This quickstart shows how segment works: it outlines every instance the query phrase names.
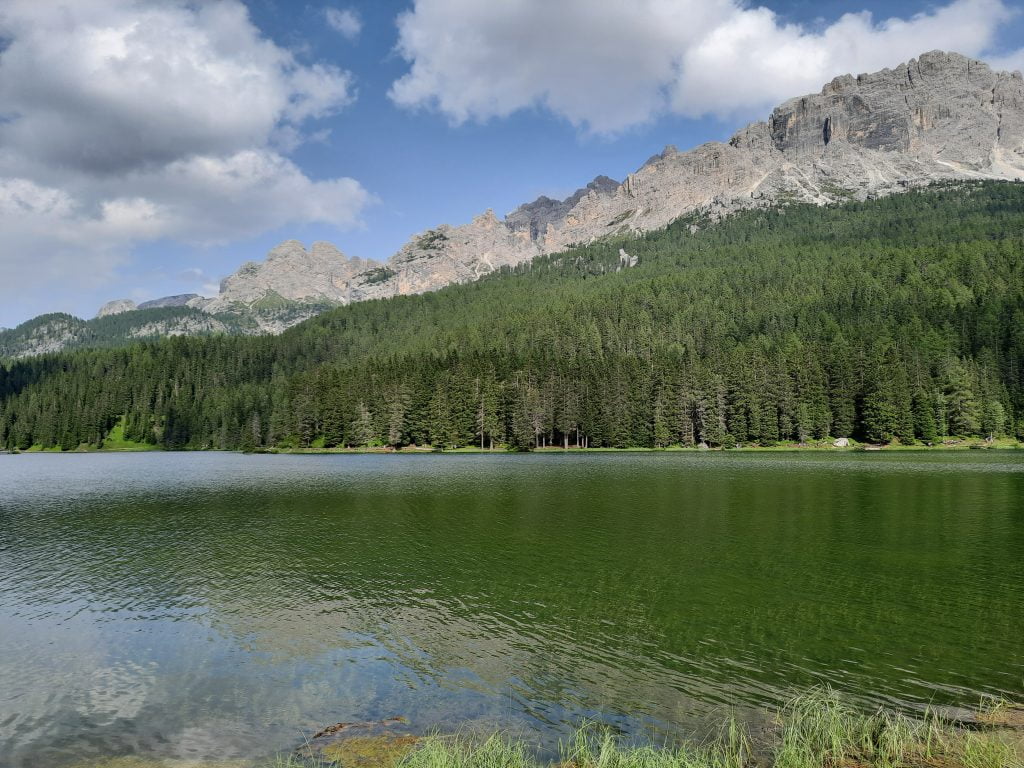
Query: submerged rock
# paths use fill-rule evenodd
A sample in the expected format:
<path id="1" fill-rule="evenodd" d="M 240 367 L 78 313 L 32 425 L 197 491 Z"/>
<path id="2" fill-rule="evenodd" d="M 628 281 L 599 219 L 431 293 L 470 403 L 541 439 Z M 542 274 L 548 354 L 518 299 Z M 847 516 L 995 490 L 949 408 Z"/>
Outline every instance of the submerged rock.
<path id="1" fill-rule="evenodd" d="M 328 727 L 318 732 L 295 752 L 298 757 L 340 766 L 344 768 L 393 768 L 418 745 L 421 738 L 410 731 L 404 718 L 397 717 L 379 721 L 340 723 Z"/>
<path id="2" fill-rule="evenodd" d="M 987 731 L 1003 733 L 1024 732 L 1024 704 L 999 701 L 979 709 L 950 706 L 933 707 L 929 710 L 936 719 L 960 729 L 971 731 Z"/>
<path id="3" fill-rule="evenodd" d="M 995 729 L 1024 730 L 1024 705 L 1000 702 L 995 705 L 978 712 L 974 718 L 980 726 Z"/>
<path id="4" fill-rule="evenodd" d="M 213 760 L 209 761 L 185 759 L 166 759 L 131 756 L 90 760 L 83 763 L 75 764 L 70 768 L 252 768 L 252 762 L 243 760 Z"/>

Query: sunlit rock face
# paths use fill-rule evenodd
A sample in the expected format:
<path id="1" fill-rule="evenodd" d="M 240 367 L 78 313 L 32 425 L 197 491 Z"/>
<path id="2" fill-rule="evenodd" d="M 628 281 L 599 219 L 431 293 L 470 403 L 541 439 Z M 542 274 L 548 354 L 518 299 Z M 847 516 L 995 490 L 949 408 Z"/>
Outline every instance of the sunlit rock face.
<path id="1" fill-rule="evenodd" d="M 273 303 L 293 302 L 345 304 L 350 301 L 351 286 L 354 276 L 380 265 L 375 262 L 358 258 L 348 258 L 330 243 L 316 241 L 308 251 L 298 240 L 288 240 L 275 247 L 262 262 L 248 262 L 221 282 L 219 295 L 213 299 L 194 298 L 187 304 L 213 313 L 241 307 L 274 309 Z"/>
<path id="2" fill-rule="evenodd" d="M 137 309 L 148 309 L 178 307 L 187 306 L 190 300 L 200 298 L 198 294 L 189 293 L 163 297 L 161 298 L 139 303 Z"/>
<path id="3" fill-rule="evenodd" d="M 98 310 L 97 317 L 101 318 L 113 315 L 119 314 L 137 309 L 135 302 L 128 299 L 119 299 L 107 302 Z"/>

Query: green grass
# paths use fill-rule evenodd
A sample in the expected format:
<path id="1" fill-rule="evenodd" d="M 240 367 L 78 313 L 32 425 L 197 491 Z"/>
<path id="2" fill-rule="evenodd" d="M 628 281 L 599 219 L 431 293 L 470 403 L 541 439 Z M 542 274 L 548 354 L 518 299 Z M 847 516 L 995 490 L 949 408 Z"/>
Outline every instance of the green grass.
<path id="1" fill-rule="evenodd" d="M 386 734 L 339 742 L 320 751 L 304 745 L 311 756 L 284 753 L 252 768 L 519 768 L 1024 768 L 1024 731 L 994 727 L 972 731 L 931 714 L 916 719 L 890 710 L 860 711 L 829 688 L 819 688 L 799 696 L 768 718 L 768 728 L 758 728 L 756 738 L 732 718 L 724 719 L 716 733 L 700 741 L 684 741 L 674 745 L 634 745 L 595 725 L 584 724 L 562 748 L 554 763 L 538 759 L 533 744 L 498 733 L 487 736 L 461 734 L 395 738 Z M 178 763 L 132 757 L 80 764 L 82 768 L 177 768 Z M 190 768 L 214 768 L 242 764 L 234 762 L 189 763 Z M 1001 703 L 994 709 L 1000 711 L 1013 705 Z M 983 706 L 978 715 L 994 710 Z"/>
<path id="2" fill-rule="evenodd" d="M 757 742 L 734 720 L 725 720 L 716 737 L 700 742 L 686 742 L 670 747 L 628 745 L 609 732 L 590 726 L 583 727 L 562 749 L 555 768 L 751 768 L 756 765 L 777 768 L 1024 768 L 1024 742 L 1006 738 L 997 731 L 973 732 L 931 716 L 918 720 L 892 711 L 860 712 L 829 689 L 816 689 L 793 700 L 775 715 L 774 724 Z M 400 763 L 400 768 L 548 768 L 534 757 L 528 744 L 496 735 L 482 741 L 461 737 L 429 737 Z"/>
<path id="3" fill-rule="evenodd" d="M 774 768 L 820 768 L 824 766 L 885 768 L 1018 768 L 1024 765 L 1024 745 L 1018 740 L 1007 739 L 1000 733 L 970 731 L 930 714 L 921 720 L 882 709 L 873 713 L 863 713 L 851 707 L 831 690 L 821 689 L 797 698 L 779 713 L 780 730 L 771 751 Z"/>
<path id="4" fill-rule="evenodd" d="M 142 443 L 124 438 L 124 416 L 117 423 L 111 430 L 102 445 L 101 450 L 108 451 L 148 451 L 159 450 L 158 446 L 146 443 Z"/>

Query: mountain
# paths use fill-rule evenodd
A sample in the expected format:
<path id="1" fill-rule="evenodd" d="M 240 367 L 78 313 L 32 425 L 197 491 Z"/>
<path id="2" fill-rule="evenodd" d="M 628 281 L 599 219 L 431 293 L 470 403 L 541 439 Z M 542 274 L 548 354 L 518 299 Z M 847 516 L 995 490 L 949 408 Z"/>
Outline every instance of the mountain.
<path id="1" fill-rule="evenodd" d="M 695 211 L 721 215 L 746 208 L 796 202 L 823 204 L 864 199 L 948 179 L 1012 179 L 1024 176 L 1024 81 L 1020 73 L 997 73 L 984 63 L 957 54 L 934 51 L 898 67 L 871 74 L 837 77 L 817 94 L 794 98 L 775 108 L 768 120 L 748 125 L 725 143 L 711 142 L 684 153 L 669 145 L 620 183 L 602 175 L 561 202 L 543 196 L 518 208 L 501 220 L 490 209 L 462 226 L 442 225 L 415 236 L 384 265 L 346 259 L 329 245 L 317 242 L 309 255 L 294 240 L 279 246 L 263 264 L 251 263 L 227 280 L 210 307 L 222 308 L 236 302 L 249 305 L 274 292 L 300 302 L 307 295 L 339 304 L 374 298 L 418 293 L 473 280 L 495 270 L 606 237 L 648 232 Z"/>
<path id="2" fill-rule="evenodd" d="M 23 323 L 15 328 L 0 331 L 0 358 L 14 358 L 49 353 L 76 346 L 76 341 L 84 337 L 83 330 L 87 322 L 64 313 L 52 313 L 39 316 Z"/>
<path id="3" fill-rule="evenodd" d="M 984 63 L 956 54 L 935 51 L 897 67 L 872 74 L 837 77 L 819 93 L 792 99 L 776 108 L 767 122 L 750 124 L 725 143 L 711 142 L 682 154 L 670 145 L 619 184 L 603 176 L 560 203 L 543 197 L 515 210 L 500 223 L 488 212 L 463 227 L 442 227 L 415 238 L 389 261 L 395 277 L 377 286 L 377 292 L 406 293 L 456 280 L 469 279 L 498 265 L 510 264 L 609 236 L 652 231 L 696 210 L 720 214 L 780 202 L 830 203 L 887 194 L 945 179 L 964 178 L 1012 179 L 1024 176 L 1024 81 L 1020 73 L 995 73 Z M 423 258 L 445 266 L 438 281 L 407 278 L 410 270 L 420 276 Z M 467 254 L 466 244 L 478 246 Z"/>
<path id="4" fill-rule="evenodd" d="M 137 305 L 134 301 L 127 299 L 120 299 L 107 302 L 98 310 L 97 318 L 138 310 L 188 306 L 194 300 L 202 298 L 197 294 L 192 293 L 164 297 L 143 302 Z"/>
<path id="5" fill-rule="evenodd" d="M 347 257 L 328 242 L 315 242 L 308 252 L 298 240 L 288 240 L 273 249 L 263 262 L 248 262 L 221 282 L 219 295 L 214 298 L 195 297 L 186 302 L 190 306 L 212 313 L 233 311 L 248 313 L 263 331 L 277 332 L 331 306 L 342 305 L 364 297 L 352 295 L 351 285 L 357 274 L 372 275 L 381 265 L 373 261 Z"/>
<path id="6" fill-rule="evenodd" d="M 138 308 L 134 301 L 127 299 L 120 299 L 107 302 L 98 310 L 97 317 L 101 318 L 136 310 Z"/>
<path id="7" fill-rule="evenodd" d="M 328 244 L 318 242 L 308 254 L 294 240 L 277 247 L 263 264 L 249 263 L 223 283 L 220 296 L 207 306 L 220 310 L 232 302 L 251 304 L 272 292 L 299 302 L 308 297 L 340 303 L 433 290 L 449 283 L 468 281 L 499 268 L 609 236 L 649 232 L 693 211 L 727 212 L 785 201 L 823 204 L 887 194 L 945 179 L 966 178 L 1012 179 L 1024 176 L 1024 81 L 1020 73 L 997 73 L 984 63 L 957 54 L 934 51 L 898 67 L 872 74 L 837 77 L 817 94 L 794 98 L 775 108 L 768 120 L 747 126 L 725 143 L 711 142 L 685 153 L 669 146 L 620 183 L 602 175 L 561 202 L 543 196 L 516 209 L 501 221 L 489 210 L 462 226 L 443 225 L 415 236 L 384 265 L 346 258 Z"/>
<path id="8" fill-rule="evenodd" d="M 188 294 L 182 294 L 164 297 L 158 299 L 142 302 L 138 304 L 137 309 L 149 309 L 187 306 L 189 302 L 195 299 L 201 298 L 198 294 L 190 293 Z"/>
<path id="9" fill-rule="evenodd" d="M 461 226 L 440 225 L 415 236 L 385 263 L 347 257 L 330 243 L 316 242 L 309 251 L 294 239 L 277 246 L 263 262 L 248 262 L 221 283 L 218 297 L 191 297 L 186 305 L 213 314 L 232 313 L 249 332 L 278 332 L 328 308 L 370 299 L 432 291 L 449 284 L 471 282 L 486 274 L 575 246 L 611 237 L 631 237 L 663 227 L 682 216 L 698 213 L 716 218 L 744 209 L 805 202 L 820 205 L 882 196 L 949 179 L 1015 179 L 1024 176 L 1024 81 L 1020 73 L 994 72 L 987 64 L 953 53 L 933 51 L 897 67 L 872 74 L 839 76 L 817 93 L 790 100 L 775 108 L 767 121 L 750 124 L 724 143 L 711 142 L 684 153 L 669 145 L 620 183 L 603 175 L 560 202 L 543 196 L 519 207 L 500 220 L 490 209 Z M 129 301 L 106 304 L 100 314 L 131 309 Z"/>
<path id="10" fill-rule="evenodd" d="M 501 445 L 522 449 L 565 444 L 615 447 L 720 446 L 822 441 L 842 437 L 871 442 L 958 442 L 985 448 L 988 438 L 1024 438 L 1024 183 L 959 180 L 875 199 L 824 206 L 805 204 L 742 211 L 722 219 L 694 214 L 631 240 L 601 240 L 434 292 L 340 306 L 276 335 L 159 339 L 115 349 L 80 349 L 0 365 L 0 448 L 99 446 L 115 426 L 118 439 L 168 448 L 297 448 Z M 123 322 L 130 312 L 90 322 Z"/>
<path id="11" fill-rule="evenodd" d="M 125 308 L 113 312 L 108 303 L 98 317 L 91 320 L 83 320 L 61 312 L 39 316 L 14 328 L 0 331 L 0 358 L 19 358 L 85 347 L 96 348 L 120 346 L 144 340 L 176 336 L 199 336 L 217 334 L 245 335 L 260 332 L 250 318 L 226 313 L 213 315 L 186 306 L 150 307 L 142 305 L 133 310 Z"/>
<path id="12" fill-rule="evenodd" d="M 356 274 L 339 288 L 346 300 L 415 293 L 470 280 L 497 269 L 606 237 L 652 231 L 696 210 L 720 215 L 741 209 L 785 202 L 832 203 L 887 194 L 945 179 L 970 178 L 1012 179 L 1024 176 L 1024 80 L 1019 73 L 996 73 L 984 63 L 957 54 L 935 51 L 897 67 L 872 74 L 837 77 L 819 93 L 792 99 L 776 108 L 768 120 L 747 126 L 725 143 L 712 142 L 685 153 L 669 146 L 619 184 L 603 175 L 561 202 L 542 197 L 513 211 L 502 222 L 489 210 L 462 227 L 441 226 L 416 236 L 381 268 Z"/>

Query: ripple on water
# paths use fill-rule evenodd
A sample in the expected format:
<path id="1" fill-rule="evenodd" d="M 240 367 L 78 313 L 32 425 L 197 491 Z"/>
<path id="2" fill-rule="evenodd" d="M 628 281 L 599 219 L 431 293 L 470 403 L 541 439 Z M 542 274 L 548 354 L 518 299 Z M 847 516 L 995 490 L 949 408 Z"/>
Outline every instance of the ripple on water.
<path id="1" fill-rule="evenodd" d="M 43 754 L 51 765 L 134 753 L 164 758 L 252 757 L 273 752 L 328 723 L 407 715 L 418 730 L 472 721 L 525 729 L 548 745 L 584 717 L 600 719 L 628 733 L 692 730 L 727 707 L 775 706 L 797 688 L 829 681 L 864 701 L 916 708 L 929 702 L 973 705 L 983 693 L 1022 698 L 1024 601 L 1024 456 L 976 452 L 956 454 L 650 454 L 467 456 L 262 456 L 183 454 L 0 456 L 0 753 L 25 766 Z"/>

